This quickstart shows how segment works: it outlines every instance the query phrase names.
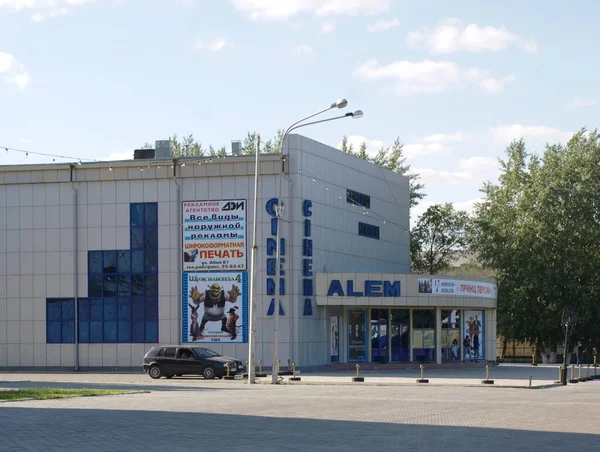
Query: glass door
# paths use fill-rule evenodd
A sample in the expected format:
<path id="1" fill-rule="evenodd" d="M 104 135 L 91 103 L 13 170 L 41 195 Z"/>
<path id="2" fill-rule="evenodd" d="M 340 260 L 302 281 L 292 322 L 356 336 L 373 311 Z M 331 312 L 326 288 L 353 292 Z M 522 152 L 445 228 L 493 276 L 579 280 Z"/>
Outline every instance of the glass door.
<path id="1" fill-rule="evenodd" d="M 371 362 L 388 362 L 388 350 L 387 346 L 388 336 L 388 309 L 371 309 Z"/>
<path id="2" fill-rule="evenodd" d="M 391 309 L 391 340 L 390 344 L 391 350 L 391 361 L 408 362 L 410 359 L 410 311 L 407 309 Z"/>

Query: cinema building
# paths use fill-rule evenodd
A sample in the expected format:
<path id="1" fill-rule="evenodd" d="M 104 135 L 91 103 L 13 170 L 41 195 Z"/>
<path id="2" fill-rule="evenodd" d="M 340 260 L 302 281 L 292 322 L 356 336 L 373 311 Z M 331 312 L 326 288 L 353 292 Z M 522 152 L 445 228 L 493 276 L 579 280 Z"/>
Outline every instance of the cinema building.
<path id="1" fill-rule="evenodd" d="M 146 351 L 156 344 L 196 344 L 245 361 L 248 355 L 250 269 L 254 214 L 254 157 L 241 155 L 237 146 L 226 158 L 173 158 L 170 142 L 162 141 L 129 161 L 8 166 L 0 166 L 0 369 L 27 368 L 138 368 Z M 289 135 L 283 154 L 260 155 L 257 213 L 257 269 L 255 279 L 256 358 L 269 368 L 273 358 L 275 314 L 279 314 L 278 354 L 283 364 L 290 359 L 302 368 L 353 362 L 440 362 L 452 361 L 451 342 L 458 339 L 458 359 L 463 359 L 462 340 L 466 334 L 479 338 L 479 359 L 494 360 L 496 341 L 496 287 L 494 281 L 409 274 L 409 179 L 299 135 Z M 284 207 L 279 224 L 274 217 L 279 205 Z M 282 273 L 276 275 L 278 256 Z"/>

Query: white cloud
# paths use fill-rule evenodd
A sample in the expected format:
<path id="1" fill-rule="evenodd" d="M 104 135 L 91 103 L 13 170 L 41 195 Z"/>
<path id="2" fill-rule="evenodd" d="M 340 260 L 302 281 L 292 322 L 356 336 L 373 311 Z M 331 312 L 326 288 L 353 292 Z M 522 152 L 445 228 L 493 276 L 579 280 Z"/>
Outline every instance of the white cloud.
<path id="1" fill-rule="evenodd" d="M 395 82 L 395 90 L 397 95 L 402 96 L 421 93 L 428 94 L 438 93 L 463 87 L 470 84 L 478 84 L 483 90 L 491 84 L 493 79 L 488 71 L 478 68 L 470 68 L 462 69 L 455 62 L 426 60 L 421 62 L 405 61 L 398 61 L 383 66 L 375 60 L 370 60 L 359 65 L 354 72 L 355 77 L 362 80 L 391 80 Z M 505 85 L 498 82 L 501 89 Z"/>
<path id="2" fill-rule="evenodd" d="M 574 97 L 571 101 L 569 106 L 577 108 L 584 107 L 589 107 L 593 106 L 600 105 L 600 96 L 588 96 L 586 97 Z"/>
<path id="3" fill-rule="evenodd" d="M 0 52 L 0 81 L 7 83 L 16 85 L 20 90 L 25 89 L 29 82 L 30 78 L 23 64 L 16 60 L 14 56 L 10 54 Z"/>
<path id="4" fill-rule="evenodd" d="M 108 161 L 132 160 L 134 156 L 134 155 L 133 151 L 124 151 L 122 152 L 114 152 L 105 157 L 99 160 Z"/>
<path id="5" fill-rule="evenodd" d="M 475 213 L 474 212 L 475 208 L 475 204 L 481 203 L 483 200 L 483 198 L 480 197 L 476 198 L 460 202 L 456 202 L 452 204 L 455 210 L 460 210 L 464 211 L 469 214 Z"/>
<path id="6" fill-rule="evenodd" d="M 518 124 L 514 124 L 510 125 L 503 125 L 491 129 L 491 134 L 496 140 L 508 143 L 513 140 L 521 139 L 542 142 L 554 143 L 559 142 L 563 143 L 569 140 L 572 136 L 574 132 L 565 131 L 555 128 L 540 126 L 525 126 Z"/>
<path id="7" fill-rule="evenodd" d="M 384 145 L 383 141 L 377 140 L 371 140 L 359 135 L 353 135 L 347 137 L 348 144 L 353 147 L 354 151 L 358 151 L 362 143 L 365 142 L 366 146 L 366 150 L 367 154 L 371 157 L 375 157 L 380 149 L 385 146 Z M 338 146 L 338 150 L 341 146 L 341 140 Z"/>
<path id="8" fill-rule="evenodd" d="M 428 136 L 424 137 L 422 141 L 429 143 L 451 142 L 454 143 L 466 141 L 471 137 L 460 132 L 456 132 L 452 134 L 435 134 Z"/>
<path id="9" fill-rule="evenodd" d="M 389 29 L 398 27 L 400 23 L 397 17 L 389 20 L 382 19 L 375 23 L 366 25 L 366 29 L 370 32 L 379 32 L 389 30 Z"/>
<path id="10" fill-rule="evenodd" d="M 485 182 L 489 180 L 496 181 L 500 170 L 499 165 L 496 159 L 485 157 L 476 156 L 458 160 L 456 169 L 448 169 L 440 170 L 429 168 L 413 168 L 414 172 L 420 175 L 426 186 L 431 186 L 466 185 L 479 187 Z"/>
<path id="11" fill-rule="evenodd" d="M 512 33 L 504 27 L 480 26 L 473 24 L 464 25 L 459 19 L 449 18 L 441 21 L 434 28 L 424 27 L 419 30 L 408 32 L 406 40 L 410 47 L 417 48 L 424 48 L 432 54 L 448 54 L 462 51 L 467 52 L 499 52 L 515 45 L 520 46 L 525 53 L 533 53 L 537 51 L 537 45 L 532 41 L 528 41 Z"/>
<path id="12" fill-rule="evenodd" d="M 390 9 L 393 0 L 230 0 L 234 6 L 254 20 L 283 20 L 304 13 L 313 15 L 317 17 L 327 17 L 345 15 L 351 16 L 366 15 L 374 15 L 384 13 Z"/>
<path id="13" fill-rule="evenodd" d="M 22 12 L 27 11 L 32 12 L 31 19 L 36 22 L 41 22 L 53 18 L 69 14 L 71 13 L 71 8 L 96 1 L 97 0 L 0 0 L 0 9 L 5 8 L 15 12 Z"/>
<path id="14" fill-rule="evenodd" d="M 297 50 L 298 53 L 307 53 L 305 54 L 311 53 L 313 52 L 313 48 L 311 46 L 304 44 L 303 45 L 299 45 L 296 50 Z"/>
<path id="15" fill-rule="evenodd" d="M 442 155 L 450 153 L 450 149 L 443 145 L 439 143 L 414 143 L 412 144 L 405 144 L 403 148 L 404 154 L 407 158 L 411 158 L 428 156 L 435 155 Z"/>
<path id="16" fill-rule="evenodd" d="M 516 80 L 516 75 L 510 75 L 501 79 L 487 78 L 480 82 L 480 87 L 486 91 L 492 93 L 497 93 L 502 91 L 506 85 L 510 84 Z"/>
<path id="17" fill-rule="evenodd" d="M 322 33 L 326 34 L 334 32 L 336 28 L 336 23 L 333 21 L 326 21 L 321 24 L 320 28 Z"/>
<path id="18" fill-rule="evenodd" d="M 232 44 L 223 37 L 218 37 L 208 40 L 197 40 L 194 46 L 196 50 L 205 50 L 211 52 L 218 52 L 225 49 L 225 48 L 232 47 Z"/>

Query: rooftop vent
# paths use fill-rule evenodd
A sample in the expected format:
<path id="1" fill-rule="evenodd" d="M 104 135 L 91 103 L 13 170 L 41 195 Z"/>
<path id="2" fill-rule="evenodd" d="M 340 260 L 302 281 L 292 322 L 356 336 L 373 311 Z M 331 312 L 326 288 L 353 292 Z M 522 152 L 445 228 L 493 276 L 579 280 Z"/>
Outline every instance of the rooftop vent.
<path id="1" fill-rule="evenodd" d="M 134 160 L 139 160 L 154 159 L 155 157 L 155 150 L 153 149 L 138 149 L 134 150 Z"/>
<path id="2" fill-rule="evenodd" d="M 242 142 L 238 140 L 231 142 L 232 155 L 235 156 L 241 156 L 243 152 L 242 146 Z"/>
<path id="3" fill-rule="evenodd" d="M 155 143 L 155 148 L 156 150 L 154 158 L 158 159 L 169 160 L 173 158 L 173 142 L 170 140 L 156 140 Z"/>

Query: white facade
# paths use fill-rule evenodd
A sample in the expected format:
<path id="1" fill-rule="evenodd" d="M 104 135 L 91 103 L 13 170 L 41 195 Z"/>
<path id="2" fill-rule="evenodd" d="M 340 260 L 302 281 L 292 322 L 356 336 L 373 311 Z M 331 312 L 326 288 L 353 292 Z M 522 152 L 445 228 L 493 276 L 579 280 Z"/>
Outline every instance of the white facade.
<path id="1" fill-rule="evenodd" d="M 55 367 L 139 367 L 146 351 L 155 344 L 177 344 L 189 339 L 189 311 L 192 300 L 183 290 L 182 203 L 188 201 L 244 200 L 247 266 L 242 272 L 249 272 L 253 216 L 254 156 L 229 156 L 221 159 L 139 160 L 71 165 L 33 165 L 0 167 L 0 368 Z M 267 241 L 275 239 L 267 206 L 273 207 L 280 198 L 285 208 L 280 233 L 286 244 L 281 251 L 285 293 L 280 297 L 283 313 L 279 320 L 279 358 L 283 364 L 289 359 L 303 367 L 330 364 L 329 307 L 318 304 L 317 273 L 405 274 L 409 272 L 409 244 L 408 179 L 301 136 L 290 135 L 284 155 L 260 155 L 257 231 L 258 259 L 256 282 L 256 358 L 269 368 L 272 362 L 274 316 L 268 312 L 275 277 L 270 274 Z M 248 356 L 247 329 L 236 341 L 198 344 L 245 361 Z M 132 268 L 122 276 L 120 266 L 107 264 L 108 256 L 129 256 L 131 266 L 140 252 L 147 252 L 140 275 Z M 140 226 L 130 213 L 134 203 L 150 203 L 147 212 L 152 213 L 156 202 L 156 227 L 149 218 Z M 103 255 L 102 272 L 115 273 L 106 277 L 89 268 L 92 256 Z M 349 190 L 368 197 L 368 207 L 349 202 Z M 146 237 L 139 251 L 132 251 L 132 237 Z M 247 328 L 246 306 L 239 306 L 242 328 Z M 136 302 L 146 303 L 142 317 L 136 317 Z M 79 306 L 73 319 L 70 301 Z M 102 303 L 96 291 L 98 283 L 102 285 Z M 307 241 L 311 241 L 312 256 L 307 256 Z M 148 239 L 156 228 L 158 242 Z M 359 230 L 359 222 L 369 225 Z"/>

